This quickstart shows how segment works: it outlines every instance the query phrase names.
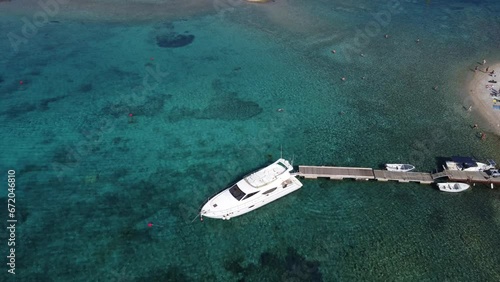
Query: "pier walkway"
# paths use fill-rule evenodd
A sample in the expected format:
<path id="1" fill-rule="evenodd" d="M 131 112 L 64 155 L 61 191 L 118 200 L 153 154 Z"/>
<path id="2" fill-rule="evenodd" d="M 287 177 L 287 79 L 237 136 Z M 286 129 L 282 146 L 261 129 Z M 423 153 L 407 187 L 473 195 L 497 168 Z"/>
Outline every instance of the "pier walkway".
<path id="1" fill-rule="evenodd" d="M 314 166 L 299 166 L 299 172 L 296 174 L 305 178 L 316 178 L 320 177 L 323 178 L 327 178 L 341 180 L 345 178 L 363 180 L 376 179 L 373 173 L 373 169 L 369 168 L 345 167 Z"/>
<path id="2" fill-rule="evenodd" d="M 500 178 L 490 178 L 485 172 L 473 171 L 462 171 L 448 170 L 438 173 L 408 172 L 398 172 L 383 170 L 375 170 L 371 168 L 349 167 L 317 166 L 299 166 L 299 170 L 295 175 L 306 178 L 326 178 L 338 180 L 346 179 L 363 180 L 391 181 L 406 182 L 411 182 L 425 184 L 431 184 L 442 178 L 446 178 L 450 181 L 459 182 L 463 182 L 472 184 L 477 183 L 481 183 L 491 185 L 500 185 Z"/>

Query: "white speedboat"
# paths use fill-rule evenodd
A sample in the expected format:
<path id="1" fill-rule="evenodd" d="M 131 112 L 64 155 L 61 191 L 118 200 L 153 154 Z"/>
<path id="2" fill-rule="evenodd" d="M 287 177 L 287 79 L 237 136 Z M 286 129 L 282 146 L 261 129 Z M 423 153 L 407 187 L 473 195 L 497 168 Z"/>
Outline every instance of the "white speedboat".
<path id="1" fill-rule="evenodd" d="M 492 177 L 497 178 L 495 177 L 500 177 L 500 171 L 497 169 L 491 169 L 486 172 L 490 177 Z"/>
<path id="2" fill-rule="evenodd" d="M 437 184 L 440 191 L 449 192 L 461 192 L 467 190 L 470 186 L 470 185 L 463 183 L 453 182 L 449 182 L 447 183 L 439 183 Z"/>
<path id="3" fill-rule="evenodd" d="M 302 183 L 294 176 L 290 172 L 294 169 L 287 160 L 280 158 L 276 162 L 249 175 L 210 199 L 201 209 L 200 216 L 228 220 L 231 218 L 247 213 L 265 205 L 290 193 L 297 190 L 302 187 Z"/>
<path id="4" fill-rule="evenodd" d="M 416 167 L 410 164 L 386 164 L 386 169 L 389 171 L 407 172 L 411 171 L 412 170 Z"/>
<path id="5" fill-rule="evenodd" d="M 488 160 L 489 164 L 478 162 L 474 159 L 470 157 L 466 157 L 454 156 L 453 158 L 452 156 L 450 161 L 446 161 L 446 163 L 444 167 L 445 170 L 450 170 L 473 171 L 485 171 L 494 168 L 496 164 L 495 164 L 493 160 Z"/>

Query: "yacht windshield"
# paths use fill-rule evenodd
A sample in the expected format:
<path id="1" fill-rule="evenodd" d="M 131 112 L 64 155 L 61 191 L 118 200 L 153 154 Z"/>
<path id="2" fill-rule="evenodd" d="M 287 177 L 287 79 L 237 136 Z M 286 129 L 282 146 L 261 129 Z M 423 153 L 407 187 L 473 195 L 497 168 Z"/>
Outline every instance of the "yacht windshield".
<path id="1" fill-rule="evenodd" d="M 233 197 L 235 197 L 238 201 L 242 199 L 245 195 L 245 193 L 239 189 L 239 188 L 235 183 L 229 190 Z"/>

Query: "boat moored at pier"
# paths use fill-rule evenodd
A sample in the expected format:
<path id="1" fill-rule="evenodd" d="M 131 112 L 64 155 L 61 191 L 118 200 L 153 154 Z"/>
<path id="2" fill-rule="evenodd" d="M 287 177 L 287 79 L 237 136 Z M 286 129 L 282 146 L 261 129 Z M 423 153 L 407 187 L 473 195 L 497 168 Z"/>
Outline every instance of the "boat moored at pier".
<path id="1" fill-rule="evenodd" d="M 470 185 L 464 183 L 452 182 L 448 182 L 446 183 L 437 183 L 439 190 L 445 192 L 461 192 L 466 190 L 471 187 L 470 186 Z"/>
<path id="2" fill-rule="evenodd" d="M 295 176 L 291 174 L 293 167 L 287 160 L 280 158 L 276 162 L 245 177 L 233 185 L 219 193 L 208 201 L 201 209 L 200 216 L 228 220 L 231 218 L 247 213 L 265 205 L 301 188 L 302 184 Z"/>
<path id="3" fill-rule="evenodd" d="M 496 164 L 493 160 L 487 160 L 488 164 L 476 161 L 474 158 L 470 157 L 452 156 L 450 161 L 446 161 L 446 164 L 442 167 L 446 170 L 450 170 L 471 171 L 485 171 L 494 168 Z"/>
<path id="4" fill-rule="evenodd" d="M 416 167 L 410 164 L 386 164 L 386 169 L 389 171 L 408 172 L 414 170 L 415 168 Z"/>

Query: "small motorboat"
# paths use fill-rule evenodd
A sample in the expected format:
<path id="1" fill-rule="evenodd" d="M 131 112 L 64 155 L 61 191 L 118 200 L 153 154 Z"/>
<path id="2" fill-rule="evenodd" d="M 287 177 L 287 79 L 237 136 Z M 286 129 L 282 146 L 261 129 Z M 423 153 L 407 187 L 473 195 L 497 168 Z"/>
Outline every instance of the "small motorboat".
<path id="1" fill-rule="evenodd" d="M 414 166 L 410 164 L 386 164 L 386 169 L 389 171 L 407 172 L 411 171 L 415 169 L 415 166 Z"/>
<path id="2" fill-rule="evenodd" d="M 446 165 L 442 167 L 446 170 L 450 170 L 473 171 L 484 171 L 495 168 L 496 163 L 492 160 L 487 160 L 488 164 L 484 163 L 478 162 L 474 159 L 471 157 L 452 156 L 454 157 L 451 157 L 451 161 L 446 161 Z"/>
<path id="3" fill-rule="evenodd" d="M 471 187 L 470 186 L 470 185 L 464 183 L 452 182 L 449 182 L 445 183 L 439 183 L 437 184 L 440 191 L 447 192 L 461 192 L 466 190 Z"/>
<path id="4" fill-rule="evenodd" d="M 500 177 L 500 171 L 497 169 L 491 169 L 485 172 L 491 177 Z"/>

